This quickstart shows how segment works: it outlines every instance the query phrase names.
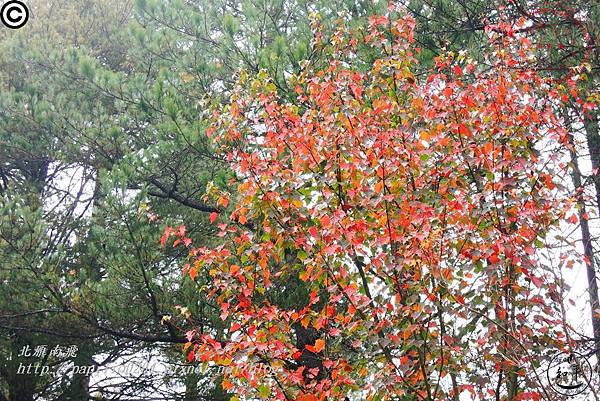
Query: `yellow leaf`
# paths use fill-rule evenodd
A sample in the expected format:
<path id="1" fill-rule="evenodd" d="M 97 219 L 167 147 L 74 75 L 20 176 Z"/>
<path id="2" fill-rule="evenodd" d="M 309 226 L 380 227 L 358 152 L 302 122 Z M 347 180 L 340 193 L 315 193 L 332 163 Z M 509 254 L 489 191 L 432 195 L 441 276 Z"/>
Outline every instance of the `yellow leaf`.
<path id="1" fill-rule="evenodd" d="M 231 365 L 232 361 L 232 359 L 231 358 L 227 358 L 219 361 L 219 364 L 222 366 L 227 366 Z"/>

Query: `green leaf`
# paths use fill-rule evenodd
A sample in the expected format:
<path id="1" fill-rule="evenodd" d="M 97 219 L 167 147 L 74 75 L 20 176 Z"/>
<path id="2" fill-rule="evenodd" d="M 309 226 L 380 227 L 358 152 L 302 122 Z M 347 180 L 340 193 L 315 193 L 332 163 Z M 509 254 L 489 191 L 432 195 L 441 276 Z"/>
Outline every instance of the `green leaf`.
<path id="1" fill-rule="evenodd" d="M 268 385 L 262 384 L 264 385 L 259 385 L 257 389 L 261 397 L 261 398 L 265 399 L 269 397 L 271 390 L 270 392 L 270 388 Z"/>

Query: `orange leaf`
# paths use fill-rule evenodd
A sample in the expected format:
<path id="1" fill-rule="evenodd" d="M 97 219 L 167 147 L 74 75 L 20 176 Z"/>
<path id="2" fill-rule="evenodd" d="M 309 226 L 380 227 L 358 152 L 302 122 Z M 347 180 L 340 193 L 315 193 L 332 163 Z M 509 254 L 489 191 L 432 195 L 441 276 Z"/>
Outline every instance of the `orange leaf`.
<path id="1" fill-rule="evenodd" d="M 297 397 L 297 401 L 317 401 L 318 399 L 315 395 L 311 394 L 302 394 Z"/>
<path id="2" fill-rule="evenodd" d="M 229 203 L 229 199 L 226 197 L 222 197 L 218 199 L 218 204 L 226 208 L 227 207 Z"/>
<path id="3" fill-rule="evenodd" d="M 323 348 L 325 348 L 325 341 L 324 341 L 319 338 L 316 342 L 315 340 L 315 345 L 307 345 L 306 348 L 308 350 L 317 354 L 322 351 L 323 351 Z"/>
<path id="4" fill-rule="evenodd" d="M 324 349 L 325 345 L 325 341 L 321 339 L 317 339 L 315 342 L 315 344 L 314 349 L 317 353 L 322 351 Z"/>

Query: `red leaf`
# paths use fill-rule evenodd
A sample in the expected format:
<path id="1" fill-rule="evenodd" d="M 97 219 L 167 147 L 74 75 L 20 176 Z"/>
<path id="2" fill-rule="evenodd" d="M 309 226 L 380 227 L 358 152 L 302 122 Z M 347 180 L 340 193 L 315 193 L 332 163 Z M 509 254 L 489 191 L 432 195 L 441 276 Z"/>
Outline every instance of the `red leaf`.
<path id="1" fill-rule="evenodd" d="M 221 313 L 220 317 L 222 320 L 226 320 L 229 315 L 228 308 L 229 310 L 229 303 L 222 303 L 221 306 Z"/>
<path id="2" fill-rule="evenodd" d="M 467 137 L 471 137 L 472 136 L 471 132 L 467 127 L 465 124 L 461 123 L 459 126 L 459 133 Z"/>
<path id="3" fill-rule="evenodd" d="M 350 86 L 354 96 L 356 99 L 360 99 L 360 98 L 362 94 L 362 88 L 361 86 L 356 84 L 357 83 L 351 83 Z"/>
<path id="4" fill-rule="evenodd" d="M 541 288 L 542 284 L 543 286 L 544 281 L 542 278 L 535 276 L 531 276 L 531 280 L 534 285 L 538 288 Z"/>
<path id="5" fill-rule="evenodd" d="M 494 264 L 499 262 L 500 260 L 500 259 L 497 253 L 493 253 L 488 259 L 490 263 Z"/>
<path id="6" fill-rule="evenodd" d="M 210 214 L 210 223 L 214 223 L 218 217 L 219 214 L 217 212 L 213 212 L 211 213 Z"/>
<path id="7" fill-rule="evenodd" d="M 166 226 L 163 234 L 160 240 L 160 244 L 163 246 L 165 246 L 167 240 L 172 233 L 172 229 L 170 226 Z"/>

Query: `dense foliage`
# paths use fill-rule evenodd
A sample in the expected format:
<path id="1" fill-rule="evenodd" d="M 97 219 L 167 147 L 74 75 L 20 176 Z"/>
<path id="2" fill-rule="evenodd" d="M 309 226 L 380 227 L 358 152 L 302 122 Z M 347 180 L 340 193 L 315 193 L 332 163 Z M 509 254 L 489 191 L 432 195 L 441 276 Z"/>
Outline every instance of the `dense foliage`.
<path id="1" fill-rule="evenodd" d="M 600 320 L 597 290 L 593 219 L 600 201 L 600 141 L 598 130 L 599 8 L 592 0 L 408 0 L 395 3 L 355 0 L 224 0 L 30 1 L 32 19 L 20 30 L 0 29 L 0 354 L 12 356 L 0 360 L 0 401 L 112 399 L 224 400 L 249 397 L 298 399 L 335 398 L 457 399 L 459 393 L 486 399 L 554 399 L 555 394 L 540 386 L 537 372 L 554 350 L 584 344 L 585 353 L 600 353 Z M 580 224 L 588 281 L 594 334 L 573 325 L 562 270 L 579 265 L 571 236 L 555 241 L 554 230 Z M 77 345 L 77 356 L 17 357 L 24 347 Z M 63 373 L 56 376 L 18 373 L 21 363 L 43 363 Z M 121 376 L 114 368 L 150 360 L 164 365 Z M 94 375 L 64 373 L 72 365 L 94 366 Z M 593 170 L 590 175 L 584 166 L 588 153 Z"/>
<path id="2" fill-rule="evenodd" d="M 279 399 L 343 399 L 349 395 L 369 399 L 435 400 L 456 399 L 464 391 L 476 398 L 540 399 L 546 391 L 537 369 L 554 351 L 570 346 L 562 308 L 550 300 L 559 298 L 559 290 L 536 255 L 549 229 L 563 219 L 571 203 L 557 188 L 554 178 L 564 174 L 568 131 L 558 113 L 565 90 L 535 73 L 530 39 L 513 34 L 522 26 L 501 22 L 486 28 L 490 51 L 481 55 L 489 69 L 462 55 L 443 54 L 435 59 L 435 68 L 416 76 L 418 49 L 414 43 L 414 21 L 407 14 L 400 18 L 372 17 L 366 30 L 340 29 L 328 44 L 320 42 L 317 27 L 316 46 L 326 46 L 327 69 L 308 68 L 287 80 L 296 86 L 296 100 L 283 100 L 267 77 L 247 81 L 244 71 L 232 100 L 210 132 L 226 154 L 238 183 L 231 199 L 219 192 L 214 200 L 234 203 L 231 215 L 213 215 L 225 243 L 217 247 L 191 247 L 189 264 L 183 269 L 193 278 L 209 277 L 202 288 L 221 306 L 221 317 L 230 327 L 225 333 L 188 332 L 190 359 L 227 366 L 224 387 L 245 396 Z M 190 248 L 183 231 L 167 230 L 162 241 L 173 235 Z M 364 51 L 375 57 L 371 67 L 355 62 Z"/>

